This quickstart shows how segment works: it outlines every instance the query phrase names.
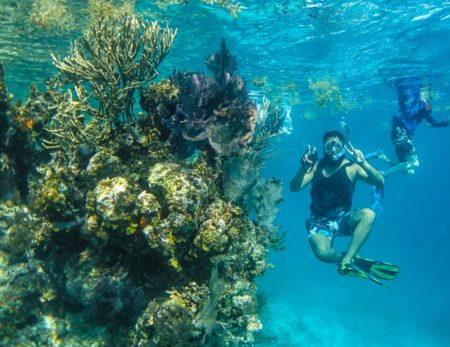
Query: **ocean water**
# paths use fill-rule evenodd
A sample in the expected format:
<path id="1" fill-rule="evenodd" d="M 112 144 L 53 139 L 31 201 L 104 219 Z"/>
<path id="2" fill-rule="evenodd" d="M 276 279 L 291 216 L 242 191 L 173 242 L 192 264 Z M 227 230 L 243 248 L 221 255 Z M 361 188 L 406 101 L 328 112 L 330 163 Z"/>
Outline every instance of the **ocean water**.
<path id="1" fill-rule="evenodd" d="M 174 69 L 205 70 L 204 58 L 217 50 L 221 39 L 225 38 L 231 52 L 237 57 L 240 73 L 247 81 L 250 92 L 257 98 L 270 93 L 281 97 L 285 105 L 291 107 L 293 131 L 273 142 L 277 157 L 267 162 L 264 174 L 281 178 L 286 186 L 277 221 L 286 233 L 286 250 L 270 254 L 274 268 L 258 281 L 260 290 L 267 298 L 267 306 L 262 315 L 265 334 L 276 338 L 271 346 L 449 346 L 450 342 L 448 323 L 450 319 L 450 280 L 446 266 L 450 264 L 450 128 L 433 129 L 422 123 L 416 132 L 414 141 L 421 164 L 414 176 L 396 175 L 386 179 L 384 210 L 378 213 L 373 232 L 360 253 L 365 256 L 399 264 L 403 272 L 386 289 L 364 280 L 339 276 L 334 265 L 324 264 L 315 259 L 308 245 L 304 224 L 309 212 L 309 191 L 289 193 L 288 186 L 307 144 L 319 146 L 322 134 L 329 129 L 339 128 L 339 120 L 344 117 L 351 130 L 351 143 L 366 153 L 380 149 L 395 159 L 390 137 L 390 120 L 397 110 L 397 96 L 392 82 L 401 77 L 418 76 L 432 88 L 433 115 L 437 120 L 450 115 L 450 39 L 450 2 L 446 1 L 287 1 L 240 1 L 244 8 L 235 19 L 225 10 L 196 1 L 183 5 L 173 5 L 155 14 L 153 1 L 137 1 L 137 9 L 148 13 L 149 17 L 178 28 L 178 34 L 171 52 L 160 69 L 161 76 L 167 76 Z M 76 29 L 62 32 L 34 30 L 8 16 L 20 1 L 1 1 L 0 60 L 4 65 L 9 90 L 19 99 L 26 96 L 29 83 L 41 84 L 54 72 L 49 52 L 64 55 L 71 40 L 80 34 Z M 338 88 L 344 104 L 338 105 L 332 100 L 321 108 L 315 101 L 309 82 L 325 80 Z M 355 194 L 354 207 L 369 206 L 371 188 L 360 183 Z M 268 80 L 266 88 L 251 82 L 264 77 Z M 337 248 L 345 248 L 347 240 L 339 240 Z M 383 162 L 373 162 L 378 169 L 386 168 Z"/>

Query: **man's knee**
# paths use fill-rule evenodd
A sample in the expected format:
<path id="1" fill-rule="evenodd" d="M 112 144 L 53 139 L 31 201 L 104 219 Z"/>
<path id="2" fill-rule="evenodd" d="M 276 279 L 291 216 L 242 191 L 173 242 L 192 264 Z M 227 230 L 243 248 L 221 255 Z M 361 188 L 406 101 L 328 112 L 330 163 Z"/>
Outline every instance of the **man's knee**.
<path id="1" fill-rule="evenodd" d="M 408 159 L 407 165 L 406 168 L 406 172 L 411 175 L 415 173 L 415 171 L 419 166 L 420 164 L 417 155 L 413 154 Z"/>
<path id="2" fill-rule="evenodd" d="M 372 209 L 368 208 L 364 208 L 357 210 L 355 213 L 354 218 L 356 222 L 363 221 L 368 223 L 372 223 L 375 221 L 376 215 L 376 214 Z"/>
<path id="3" fill-rule="evenodd" d="M 330 250 L 324 249 L 319 249 L 313 248 L 313 252 L 315 255 L 320 261 L 328 263 L 332 262 L 332 253 Z"/>
<path id="4" fill-rule="evenodd" d="M 411 166 L 411 167 L 416 168 L 418 168 L 420 164 L 417 156 L 414 157 L 416 158 L 411 161 L 409 161 L 409 162 Z"/>
<path id="5" fill-rule="evenodd" d="M 325 262 L 333 262 L 333 252 L 331 249 L 331 245 L 330 245 L 328 240 L 326 241 L 322 240 L 319 236 L 319 238 L 314 236 L 310 238 L 310 244 L 314 254 L 320 261 Z"/>

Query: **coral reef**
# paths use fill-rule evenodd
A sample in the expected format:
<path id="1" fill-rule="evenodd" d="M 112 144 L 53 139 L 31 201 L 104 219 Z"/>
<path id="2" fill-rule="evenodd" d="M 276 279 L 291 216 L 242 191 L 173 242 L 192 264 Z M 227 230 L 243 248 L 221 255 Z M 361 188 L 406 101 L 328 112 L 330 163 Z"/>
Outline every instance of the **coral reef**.
<path id="1" fill-rule="evenodd" d="M 58 102 L 51 106 L 57 111 L 45 128 L 50 135 L 43 143 L 46 148 L 63 151 L 66 161 L 71 164 L 94 152 L 101 146 L 107 146 L 108 141 L 114 141 L 121 126 L 135 121 L 134 102 L 135 91 L 144 87 L 146 83 L 157 77 L 156 69 L 168 53 L 176 33 L 169 28 L 163 29 L 155 22 L 149 24 L 132 15 L 102 20 L 88 29 L 80 40 L 75 41 L 70 55 L 62 60 L 53 56 L 54 62 L 60 73 L 49 88 L 54 90 L 68 83 L 69 87 Z"/>
<path id="2" fill-rule="evenodd" d="M 270 109 L 261 117 L 255 103 L 249 99 L 243 81 L 236 72 L 236 62 L 223 41 L 219 52 L 206 59 L 211 75 L 176 71 L 170 80 L 148 83 L 157 76 L 156 69 L 168 52 L 175 32 L 128 16 L 106 20 L 88 30 L 73 46 L 71 55 L 64 59 L 53 58 L 60 74 L 50 80 L 44 93 L 32 88 L 26 103 L 13 105 L 0 77 L 0 109 L 2 137 L 0 141 L 0 302 L 0 345 L 55 346 L 252 346 L 262 327 L 259 317 L 260 303 L 257 297 L 256 279 L 268 269 L 267 254 L 281 241 L 274 220 L 281 199 L 280 180 L 263 178 L 260 172 L 269 152 L 270 139 L 282 133 L 278 124 L 283 115 Z M 134 112 L 138 94 L 144 112 Z M 24 192 L 15 196 L 14 190 Z"/>
<path id="3" fill-rule="evenodd" d="M 38 94 L 34 87 L 30 87 L 30 94 L 27 102 L 22 106 L 20 102 L 15 105 L 11 104 L 13 96 L 8 93 L 3 81 L 3 69 L 0 63 L 0 179 L 0 199 L 15 200 L 21 197 L 26 198 L 28 191 L 26 180 L 28 175 L 34 168 L 40 160 L 44 160 L 49 157 L 43 150 L 38 137 L 42 133 L 43 125 L 51 113 L 43 110 L 42 104 L 46 104 L 45 97 Z"/>
<path id="4" fill-rule="evenodd" d="M 0 151 L 3 152 L 6 144 L 5 141 L 5 136 L 8 130 L 9 125 L 8 122 L 8 115 L 10 106 L 9 103 L 11 98 L 8 94 L 6 86 L 4 84 L 4 74 L 3 67 L 0 63 Z M 7 162 L 8 158 L 6 156 L 2 156 L 1 163 L 1 172 L 3 177 L 4 172 L 8 170 L 8 166 Z"/>

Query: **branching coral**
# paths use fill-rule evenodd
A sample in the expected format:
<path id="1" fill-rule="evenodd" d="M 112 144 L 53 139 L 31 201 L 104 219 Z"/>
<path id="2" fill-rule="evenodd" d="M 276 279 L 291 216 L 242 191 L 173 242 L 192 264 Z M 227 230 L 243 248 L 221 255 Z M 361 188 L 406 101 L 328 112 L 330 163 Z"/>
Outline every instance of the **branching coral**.
<path id="1" fill-rule="evenodd" d="M 60 79 L 74 86 L 64 95 L 64 99 L 56 105 L 56 113 L 51 122 L 46 128 L 51 137 L 44 142 L 46 148 L 63 151 L 69 163 L 74 162 L 80 152 L 92 152 L 98 147 L 104 145 L 106 141 L 111 139 L 120 124 L 133 122 L 135 118 L 134 109 L 134 92 L 156 77 L 158 66 L 167 54 L 173 42 L 176 32 L 168 28 L 162 29 L 156 22 L 148 23 L 132 15 L 102 20 L 84 33 L 83 37 L 74 43 L 70 55 L 62 60 L 53 56 L 54 62 L 60 73 Z"/>
<path id="2" fill-rule="evenodd" d="M 75 87 L 78 99 L 74 99 L 71 90 L 64 94 L 63 98 L 58 104 L 54 105 L 55 109 L 55 113 L 48 125 L 47 124 L 46 130 L 49 134 L 48 138 L 43 140 L 44 147 L 51 150 L 59 150 L 64 152 L 68 160 L 69 164 L 75 162 L 76 158 L 82 154 L 83 150 L 91 152 L 98 146 L 104 143 L 110 136 L 112 131 L 111 124 L 101 117 L 99 113 L 89 105 L 87 98 L 84 94 L 85 90 L 81 88 Z M 94 114 L 100 116 L 89 121 L 85 121 L 84 113 Z"/>
<path id="3" fill-rule="evenodd" d="M 133 97 L 135 90 L 140 88 L 158 75 L 156 69 L 168 53 L 177 32 L 168 28 L 162 29 L 156 22 L 148 23 L 133 15 L 110 19 L 102 20 L 86 31 L 81 39 L 75 41 L 71 49 L 71 54 L 63 59 L 52 56 L 55 65 L 60 72 L 64 81 L 72 83 L 82 90 L 84 95 L 89 95 L 98 105 L 98 109 L 94 104 L 90 104 L 93 116 L 108 118 L 112 123 L 123 122 L 132 122 L 135 118 L 133 108 L 134 101 Z"/>
<path id="4" fill-rule="evenodd" d="M 252 143 L 252 148 L 259 150 L 266 150 L 271 139 L 280 135 L 292 133 L 291 115 L 290 117 L 291 109 L 290 105 L 284 105 L 280 102 L 273 103 L 265 97 L 263 97 L 261 105 L 259 105 L 259 118 L 256 127 L 254 139 Z"/>

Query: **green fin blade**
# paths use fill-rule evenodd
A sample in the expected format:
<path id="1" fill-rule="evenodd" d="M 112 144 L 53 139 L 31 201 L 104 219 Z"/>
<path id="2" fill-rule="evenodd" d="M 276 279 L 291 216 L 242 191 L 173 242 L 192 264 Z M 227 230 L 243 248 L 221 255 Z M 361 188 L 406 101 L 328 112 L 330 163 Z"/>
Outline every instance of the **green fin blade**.
<path id="1" fill-rule="evenodd" d="M 397 276 L 397 274 L 395 273 L 391 273 L 391 274 L 381 271 L 380 271 L 377 269 L 371 269 L 370 272 L 373 275 L 381 279 L 388 280 L 392 280 L 396 278 Z"/>
<path id="2" fill-rule="evenodd" d="M 353 263 L 361 269 L 379 278 L 387 280 L 391 280 L 395 279 L 397 275 L 400 271 L 400 269 L 397 265 L 385 262 L 364 258 L 356 256 L 354 259 Z"/>
<path id="3" fill-rule="evenodd" d="M 388 288 L 388 286 L 379 280 L 374 275 L 363 270 L 352 264 L 348 264 L 343 268 L 339 267 L 338 269 L 338 273 L 342 275 L 347 275 L 353 277 L 361 278 L 363 279 L 367 279 L 385 288 Z"/>

